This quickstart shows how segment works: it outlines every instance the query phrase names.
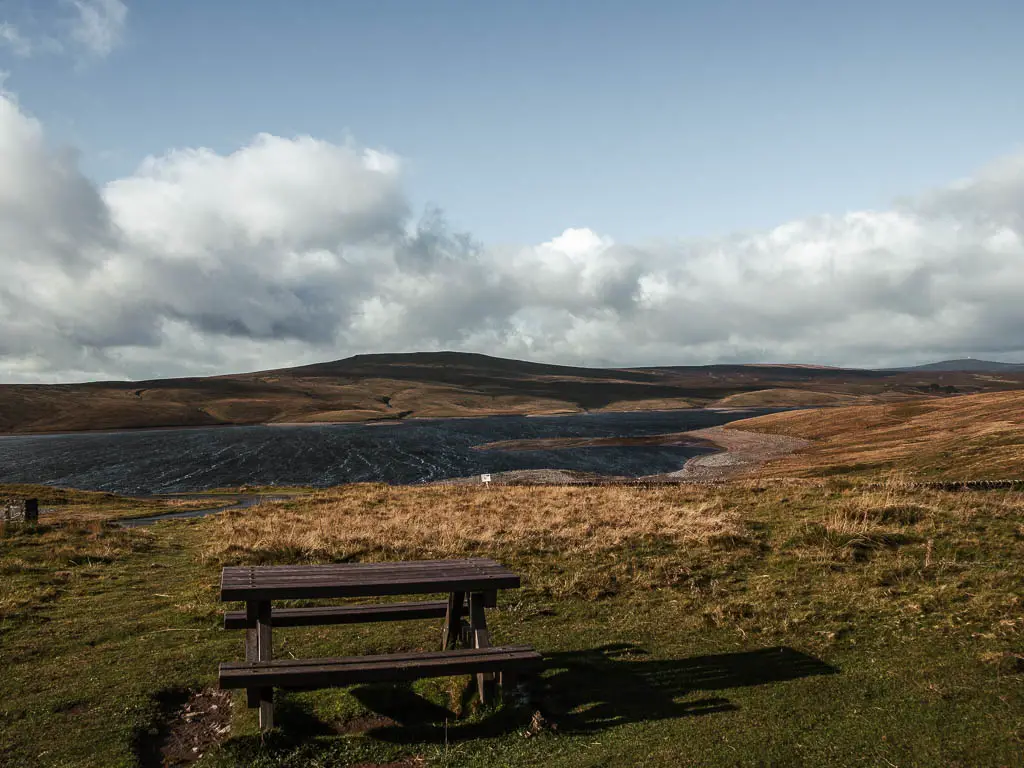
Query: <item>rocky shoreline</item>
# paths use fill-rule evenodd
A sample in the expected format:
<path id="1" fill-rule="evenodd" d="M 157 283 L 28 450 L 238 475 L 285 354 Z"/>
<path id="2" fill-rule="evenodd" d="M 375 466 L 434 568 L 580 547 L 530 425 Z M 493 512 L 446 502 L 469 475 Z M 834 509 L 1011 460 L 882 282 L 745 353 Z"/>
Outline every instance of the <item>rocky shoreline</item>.
<path id="1" fill-rule="evenodd" d="M 809 445 L 811 440 L 732 429 L 719 426 L 685 432 L 634 438 L 558 438 L 538 440 L 504 441 L 477 447 L 483 450 L 525 450 L 563 448 L 602 445 L 700 445 L 718 448 L 716 452 L 691 458 L 676 472 L 636 477 L 612 476 L 557 469 L 520 470 L 492 473 L 490 482 L 497 484 L 578 485 L 627 483 L 644 484 L 680 482 L 714 483 L 746 476 L 768 462 L 788 455 Z M 444 480 L 439 484 L 481 484 L 481 475 Z"/>

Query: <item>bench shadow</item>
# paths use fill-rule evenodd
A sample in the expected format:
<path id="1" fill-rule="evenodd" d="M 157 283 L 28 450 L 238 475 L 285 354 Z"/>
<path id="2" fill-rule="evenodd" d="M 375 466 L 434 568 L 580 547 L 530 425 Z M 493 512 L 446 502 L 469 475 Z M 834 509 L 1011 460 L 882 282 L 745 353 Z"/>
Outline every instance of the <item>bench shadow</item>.
<path id="1" fill-rule="evenodd" d="M 409 688 L 397 698 L 385 698 L 376 685 L 370 695 L 366 686 L 353 692 L 367 708 L 396 722 L 365 732 L 374 738 L 395 743 L 461 741 L 496 736 L 515 730 L 530 730 L 538 712 L 548 728 L 571 733 L 594 733 L 623 724 L 710 715 L 739 709 L 723 696 L 704 696 L 700 694 L 838 673 L 838 669 L 814 657 L 788 647 L 775 647 L 743 652 L 702 656 L 676 660 L 648 659 L 646 651 L 636 645 L 616 644 L 588 650 L 545 655 L 542 672 L 531 681 L 521 701 L 494 709 L 482 719 L 457 722 L 445 708 L 425 701 Z M 392 705 L 413 697 L 423 701 L 400 712 Z M 374 708 L 383 700 L 389 703 L 382 711 Z"/>
<path id="2" fill-rule="evenodd" d="M 368 710 L 378 715 L 393 721 L 399 726 L 411 726 L 449 721 L 454 721 L 457 715 L 449 709 L 431 701 L 414 691 L 409 684 L 379 684 L 358 686 L 349 693 Z"/>

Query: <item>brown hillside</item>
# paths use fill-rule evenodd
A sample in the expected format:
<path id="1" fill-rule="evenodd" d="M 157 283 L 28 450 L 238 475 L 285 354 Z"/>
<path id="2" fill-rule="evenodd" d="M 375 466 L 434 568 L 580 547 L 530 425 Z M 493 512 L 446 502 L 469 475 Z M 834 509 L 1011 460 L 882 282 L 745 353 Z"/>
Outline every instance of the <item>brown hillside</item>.
<path id="1" fill-rule="evenodd" d="M 895 469 L 917 476 L 956 479 L 1015 479 L 1024 477 L 1024 391 L 1001 392 L 889 405 L 847 407 L 835 409 L 786 412 L 735 422 L 729 428 L 777 434 L 814 440 L 814 444 L 800 452 L 770 465 L 769 471 L 781 474 L 823 475 L 847 473 L 875 474 Z"/>
<path id="2" fill-rule="evenodd" d="M 825 406 L 848 405 L 857 403 L 858 397 L 853 395 L 789 388 L 771 388 L 730 395 L 713 404 L 717 407 L 775 407 L 798 406 Z"/>
<path id="3" fill-rule="evenodd" d="M 1024 388 L 1024 373 L 1005 372 L 996 377 L 968 372 L 913 372 L 856 370 L 775 365 L 723 365 L 637 369 L 593 369 L 552 365 L 451 352 L 357 356 L 333 362 L 288 369 L 200 378 L 51 385 L 0 385 L 0 433 L 19 433 L 235 424 L 340 422 L 403 418 L 567 413 L 606 410 L 655 410 L 711 406 L 829 405 L 846 402 L 885 402 Z"/>

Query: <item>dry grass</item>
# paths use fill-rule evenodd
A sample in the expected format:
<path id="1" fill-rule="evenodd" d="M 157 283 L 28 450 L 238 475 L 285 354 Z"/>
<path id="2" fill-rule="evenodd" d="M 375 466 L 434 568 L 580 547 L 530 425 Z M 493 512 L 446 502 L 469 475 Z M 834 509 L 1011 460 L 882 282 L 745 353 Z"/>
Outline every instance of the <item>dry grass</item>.
<path id="1" fill-rule="evenodd" d="M 912 476 L 957 479 L 1017 479 L 1024 475 L 1024 392 L 999 392 L 894 405 L 854 407 L 774 414 L 733 423 L 727 427 L 810 439 L 817 442 L 805 450 L 771 465 L 770 472 L 786 475 L 879 474 L 896 467 Z"/>
<path id="2" fill-rule="evenodd" d="M 562 486 L 484 488 L 461 486 L 393 487 L 381 484 L 354 484 L 316 493 L 295 502 L 220 516 L 218 535 L 210 543 L 210 554 L 223 557 L 239 551 L 290 551 L 304 559 L 347 559 L 373 553 L 414 553 L 421 557 L 451 557 L 500 549 L 532 550 L 551 549 L 568 554 L 611 549 L 642 538 L 705 543 L 742 538 L 745 531 L 736 511 L 726 509 L 720 497 L 698 501 L 687 500 L 679 490 L 611 487 L 600 490 Z"/>
<path id="3" fill-rule="evenodd" d="M 853 404 L 868 398 L 859 398 L 853 395 L 788 388 L 773 388 L 741 393 L 725 397 L 713 404 L 719 407 L 774 407 L 797 406 L 829 406 Z"/>
<path id="4" fill-rule="evenodd" d="M 216 521 L 217 534 L 209 538 L 206 555 L 220 562 L 302 562 L 491 556 L 518 565 L 533 575 L 533 585 L 551 593 L 599 595 L 617 591 L 624 585 L 655 587 L 672 583 L 678 576 L 676 551 L 689 549 L 709 557 L 720 551 L 746 547 L 752 544 L 739 512 L 720 497 L 704 497 L 679 488 L 610 487 L 601 489 L 554 486 L 485 488 L 466 486 L 391 487 L 374 483 L 338 487 L 288 503 L 223 514 Z"/>

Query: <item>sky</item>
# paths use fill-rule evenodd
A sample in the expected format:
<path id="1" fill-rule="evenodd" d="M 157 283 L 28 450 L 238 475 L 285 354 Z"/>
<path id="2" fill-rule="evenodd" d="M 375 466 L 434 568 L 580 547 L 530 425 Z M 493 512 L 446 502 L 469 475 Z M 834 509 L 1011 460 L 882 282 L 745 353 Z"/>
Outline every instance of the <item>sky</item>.
<path id="1" fill-rule="evenodd" d="M 336 359 L 356 353 L 454 349 L 566 364 L 626 365 L 792 362 L 857 366 L 900 365 L 964 356 L 1024 362 L 1024 46 L 1024 5 L 1017 0 L 809 3 L 795 0 L 486 2 L 218 0 L 0 0 L 0 382 L 48 382 L 214 374 Z"/>

